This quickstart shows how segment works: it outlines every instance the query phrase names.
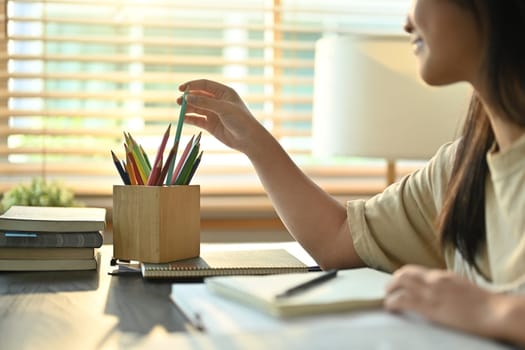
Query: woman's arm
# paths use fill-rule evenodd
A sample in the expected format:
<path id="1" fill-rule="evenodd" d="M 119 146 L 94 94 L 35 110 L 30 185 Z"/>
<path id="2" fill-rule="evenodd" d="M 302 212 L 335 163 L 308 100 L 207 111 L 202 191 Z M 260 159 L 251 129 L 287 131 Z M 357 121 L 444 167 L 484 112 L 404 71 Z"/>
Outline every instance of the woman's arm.
<path id="1" fill-rule="evenodd" d="M 346 208 L 311 181 L 295 164 L 273 136 L 257 121 L 234 90 L 219 83 L 207 80 L 197 80 L 184 83 L 178 88 L 182 91 L 190 90 L 187 99 L 187 112 L 185 122 L 205 129 L 226 145 L 240 151 L 248 156 L 258 175 L 278 214 L 289 231 L 323 268 L 362 266 L 363 263 L 355 251 L 347 222 Z"/>
<path id="2" fill-rule="evenodd" d="M 401 268 L 394 275 L 394 279 L 387 289 L 385 304 L 386 309 L 394 312 L 411 311 L 416 312 L 433 321 L 456 329 L 486 337 L 502 340 L 525 346 L 525 334 L 522 329 L 525 321 L 525 296 L 492 293 L 479 287 L 449 271 L 439 270 L 431 270 L 414 265 Z"/>

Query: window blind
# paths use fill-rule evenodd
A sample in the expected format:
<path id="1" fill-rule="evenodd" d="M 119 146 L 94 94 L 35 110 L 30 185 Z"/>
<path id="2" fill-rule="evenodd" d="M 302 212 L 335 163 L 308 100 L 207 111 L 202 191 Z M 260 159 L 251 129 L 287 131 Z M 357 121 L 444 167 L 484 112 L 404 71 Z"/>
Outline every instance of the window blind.
<path id="1" fill-rule="evenodd" d="M 327 33 L 374 32 L 400 32 L 409 0 L 213 0 L 186 1 L 176 0 L 10 0 L 2 2 L 4 10 L 0 58 L 1 82 L 0 99 L 0 188 L 2 192 L 17 183 L 39 176 L 62 181 L 80 195 L 110 195 L 114 184 L 121 183 L 110 157 L 110 149 L 123 158 L 123 131 L 130 132 L 144 148 L 146 153 L 153 157 L 168 123 L 176 124 L 179 112 L 177 86 L 187 80 L 201 78 L 217 80 L 236 88 L 255 115 L 304 169 L 330 191 L 336 193 L 369 193 L 379 190 L 383 184 L 384 165 L 357 159 L 318 159 L 313 156 L 310 142 L 312 109 L 314 51 L 315 41 Z M 203 194 L 243 195 L 263 192 L 250 165 L 243 155 L 228 149 L 204 133 L 201 144 L 205 154 L 193 182 L 200 183 Z M 200 130 L 185 125 L 182 143 Z"/>

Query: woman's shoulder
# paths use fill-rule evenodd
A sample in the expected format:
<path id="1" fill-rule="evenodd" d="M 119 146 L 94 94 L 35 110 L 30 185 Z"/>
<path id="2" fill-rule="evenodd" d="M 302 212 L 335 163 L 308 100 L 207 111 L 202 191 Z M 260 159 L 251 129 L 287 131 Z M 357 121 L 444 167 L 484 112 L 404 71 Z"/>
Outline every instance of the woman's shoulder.
<path id="1" fill-rule="evenodd" d="M 458 148 L 461 141 L 461 138 L 456 139 L 456 140 L 448 142 L 444 144 L 439 148 L 434 156 L 431 161 L 442 163 L 448 167 L 453 165 Z"/>
<path id="2" fill-rule="evenodd" d="M 446 143 L 441 146 L 434 155 L 426 166 L 426 170 L 428 171 L 434 185 L 439 184 L 439 188 L 447 185 L 450 179 L 460 139 Z"/>

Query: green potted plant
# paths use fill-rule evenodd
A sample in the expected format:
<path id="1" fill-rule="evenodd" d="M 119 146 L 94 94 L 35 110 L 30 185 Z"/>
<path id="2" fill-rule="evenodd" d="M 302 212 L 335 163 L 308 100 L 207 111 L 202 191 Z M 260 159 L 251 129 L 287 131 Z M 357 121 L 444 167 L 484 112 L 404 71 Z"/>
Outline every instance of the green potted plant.
<path id="1" fill-rule="evenodd" d="M 81 204 L 75 200 L 73 192 L 65 187 L 62 183 L 55 181 L 50 182 L 40 178 L 35 178 L 28 184 L 19 184 L 4 193 L 1 203 L 2 212 L 6 210 L 13 205 L 38 206 L 60 206 L 64 207 L 81 206 Z"/>

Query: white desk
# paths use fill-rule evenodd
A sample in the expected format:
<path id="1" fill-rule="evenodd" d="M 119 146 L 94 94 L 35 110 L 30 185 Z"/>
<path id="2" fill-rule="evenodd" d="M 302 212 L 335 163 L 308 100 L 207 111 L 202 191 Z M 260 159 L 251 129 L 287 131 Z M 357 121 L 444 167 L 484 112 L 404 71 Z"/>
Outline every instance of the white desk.
<path id="1" fill-rule="evenodd" d="M 246 306 L 213 294 L 202 284 L 175 284 L 172 290 L 172 298 L 177 306 L 194 323 L 205 330 L 188 335 L 167 335 L 161 338 L 152 338 L 137 346 L 148 348 L 170 346 L 179 349 L 189 347 L 203 349 L 333 349 L 341 348 L 370 349 L 469 349 L 484 350 L 510 348 L 498 343 L 461 333 L 432 324 L 414 315 L 394 315 L 382 310 L 378 310 L 322 315 L 288 319 L 278 319 Z M 284 247 L 310 265 L 313 260 L 295 243 L 260 245 L 230 245 L 229 249 L 234 249 Z"/>
<path id="2" fill-rule="evenodd" d="M 285 327 L 277 331 L 256 331 L 207 335 L 202 334 L 178 335 L 168 334 L 158 337 L 152 337 L 137 344 L 137 348 L 160 349 L 219 349 L 223 350 L 242 349 L 300 350 L 327 349 L 356 349 L 360 350 L 371 349 L 383 350 L 396 349 L 408 350 L 412 349 L 425 350 L 429 349 L 492 350 L 510 349 L 503 345 L 422 323 L 414 322 L 390 315 L 379 313 L 370 313 L 349 320 L 337 322 Z"/>

